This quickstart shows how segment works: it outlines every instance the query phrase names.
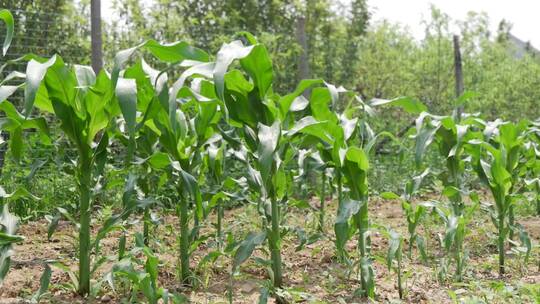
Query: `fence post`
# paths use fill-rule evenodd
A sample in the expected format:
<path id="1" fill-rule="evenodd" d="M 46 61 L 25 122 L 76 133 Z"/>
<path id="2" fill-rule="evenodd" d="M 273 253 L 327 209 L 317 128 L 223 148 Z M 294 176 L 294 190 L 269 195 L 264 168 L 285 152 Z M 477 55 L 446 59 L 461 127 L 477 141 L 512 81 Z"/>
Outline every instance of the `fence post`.
<path id="1" fill-rule="evenodd" d="M 464 92 L 463 76 L 462 67 L 462 62 L 458 35 L 453 36 L 454 55 L 454 59 L 455 81 L 455 88 L 456 98 L 459 98 Z M 456 110 L 457 112 L 457 117 L 459 121 L 463 112 L 463 104 L 458 105 Z"/>
<path id="2" fill-rule="evenodd" d="M 92 67 L 96 75 L 102 68 L 103 63 L 102 44 L 101 16 L 101 0 L 91 0 L 91 33 L 92 63 Z"/>

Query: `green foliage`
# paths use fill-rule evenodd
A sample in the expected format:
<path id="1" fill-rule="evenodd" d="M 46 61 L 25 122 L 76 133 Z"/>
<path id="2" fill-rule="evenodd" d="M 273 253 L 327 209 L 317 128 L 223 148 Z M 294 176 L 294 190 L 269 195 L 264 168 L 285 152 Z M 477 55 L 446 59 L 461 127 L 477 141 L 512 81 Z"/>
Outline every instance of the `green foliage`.
<path id="1" fill-rule="evenodd" d="M 4 21 L 6 28 L 6 32 L 2 49 L 2 53 L 4 57 L 5 56 L 13 38 L 14 28 L 14 20 L 12 15 L 10 11 L 6 9 L 2 9 L 1 11 L 0 9 L 0 18 Z"/>
<path id="2" fill-rule="evenodd" d="M 499 121 L 490 125 L 499 132 L 488 133 L 484 132 L 486 138 L 480 142 L 474 142 L 474 146 L 471 148 L 475 164 L 475 169 L 480 179 L 487 185 L 491 192 L 495 203 L 489 210 L 493 222 L 498 231 L 499 269 L 500 276 L 505 273 L 505 243 L 507 235 L 511 238 L 514 227 L 514 221 L 513 206 L 516 202 L 516 189 L 521 178 L 520 173 L 522 172 L 519 167 L 525 163 L 521 161 L 524 151 L 525 132 L 528 125 L 528 121 L 522 121 L 516 124 L 509 122 L 504 123 Z"/>
<path id="3" fill-rule="evenodd" d="M 399 298 L 403 299 L 404 292 L 402 284 L 402 273 L 403 239 L 401 235 L 395 231 L 391 230 L 388 233 L 389 243 L 387 255 L 387 265 L 388 269 L 394 269 L 397 275 Z M 394 261 L 398 264 L 393 268 Z"/>
<path id="4" fill-rule="evenodd" d="M 156 206 L 175 210 L 178 220 L 179 283 L 194 286 L 198 273 L 191 266 L 193 253 L 213 235 L 201 229 L 211 212 L 217 212 L 215 239 L 217 249 L 205 256 L 199 266 L 222 257 L 232 258 L 232 278 L 260 246 L 266 247 L 256 261 L 267 268 L 270 285 L 263 287 L 261 302 L 271 293 L 279 304 L 285 301 L 286 265 L 282 261 L 283 237 L 295 232 L 300 242 L 298 250 L 324 236 L 326 186 L 337 191 L 337 213 L 334 225 L 336 257 L 360 273 L 360 286 L 355 293 L 374 300 L 376 283 L 371 250 L 370 177 L 380 160 L 378 143 L 383 137 L 399 148 L 400 157 L 409 152 L 407 176 L 412 175 L 401 196 L 388 192 L 380 194 L 385 199 L 400 199 L 407 225 L 410 260 L 415 244 L 425 264 L 429 262 L 423 233 L 417 232 L 431 210 L 438 214 L 446 229 L 441 239 L 443 276 L 453 261 L 457 280 L 464 281 L 468 251 L 465 245 L 471 222 L 481 202 L 467 179 L 473 170 L 492 192 L 494 203 L 486 209 L 497 227 L 500 271 L 504 272 L 504 242 L 517 231 L 521 245 L 513 250 L 529 258 L 533 245 L 528 233 L 515 221 L 513 208 L 524 195 L 527 186 L 537 192 L 538 154 L 538 125 L 497 121 L 485 122 L 480 115 L 433 115 L 426 111 L 446 111 L 463 104 L 470 109 L 483 95 L 468 93 L 453 99 L 444 67 L 449 59 L 449 18 L 434 8 L 424 43 L 419 46 L 397 28 L 384 23 L 367 33 L 369 39 L 362 40 L 369 16 L 365 1 L 352 1 L 352 18 L 340 16 L 330 10 L 330 2 L 317 0 L 285 5 L 279 1 L 228 2 L 184 1 L 175 4 L 161 0 L 156 7 L 176 7 L 170 24 L 152 16 L 149 24 L 180 25 L 178 33 L 212 50 L 221 45 L 214 57 L 184 40 L 166 45 L 151 39 L 114 54 L 110 74 L 104 70 L 97 75 L 88 66 L 66 64 L 57 54 L 48 59 L 32 55 L 25 55 L 26 73 L 10 74 L 0 85 L 0 109 L 4 114 L 0 127 L 10 135 L 10 156 L 28 165 L 29 152 L 23 147 L 24 129 L 36 130 L 46 154 L 68 147 L 68 151 L 53 159 L 60 170 L 53 182 L 71 178 L 77 192 L 63 190 L 66 203 L 48 203 L 58 214 L 50 217 L 49 239 L 63 216 L 78 228 L 78 277 L 65 267 L 80 295 L 91 295 L 90 278 L 108 259 L 101 255 L 100 242 L 110 231 L 123 230 L 114 259 L 118 259 L 108 276 L 112 289 L 117 281 L 129 285 L 130 301 L 144 299 L 150 303 L 185 301 L 180 295 L 171 295 L 158 283 L 159 261 L 149 230 L 159 221 L 151 215 Z M 0 279 L 7 274 L 12 245 L 24 239 L 16 233 L 17 219 L 11 215 L 6 200 L 34 202 L 39 199 L 14 184 L 24 181 L 32 191 L 46 186 L 31 183 L 52 159 L 46 156 L 31 164 L 27 173 L 2 178 L 14 192 L 0 191 L 3 210 L 0 217 Z M 367 104 L 356 93 L 318 79 L 303 79 L 293 90 L 295 64 L 289 63 L 297 44 L 291 34 L 298 19 L 306 22 L 304 30 L 311 36 L 308 44 L 309 62 L 314 75 L 325 75 L 331 80 L 346 79 L 359 88 Z M 308 235 L 301 227 L 288 227 L 287 218 L 290 207 L 310 207 L 295 190 L 319 186 L 310 180 L 310 172 L 321 176 L 319 234 Z M 223 208 L 230 203 L 256 205 L 259 223 L 239 242 L 230 231 L 224 246 Z M 369 125 L 378 108 L 387 105 L 401 108 L 385 117 L 418 115 L 414 129 L 403 134 L 414 137 L 414 146 L 386 131 L 377 134 Z M 386 265 L 397 272 L 399 296 L 403 297 L 402 274 L 404 237 L 390 230 Z M 417 202 L 422 182 L 430 172 L 442 183 L 441 202 Z M 126 229 L 137 211 L 142 212 L 143 232 L 136 234 L 135 246 L 128 249 Z M 469 49 L 485 25 L 474 20 L 463 26 L 465 47 Z M 125 1 L 123 9 L 133 13 L 130 20 L 140 28 L 146 27 L 138 1 Z M 45 294 L 52 272 L 47 264 L 36 302 Z M 19 89 L 25 93 L 22 115 L 10 101 Z M 246 32 L 235 33 L 238 40 L 221 43 L 225 37 L 247 28 L 255 30 L 261 40 Z M 192 20 L 211 23 L 231 22 L 231 27 L 201 27 Z M 361 78 L 353 77 L 359 61 L 369 68 Z M 349 254 L 346 244 L 356 236 L 358 254 Z M 105 209 L 100 198 L 113 188 L 115 194 Z M 424 77 L 411 88 L 393 86 L 398 81 L 418 82 L 418 77 Z M 101 209 L 101 226 L 91 225 L 95 212 Z M 419 54 L 430 60 L 421 64 L 408 62 Z M 347 69 L 332 69 L 347 56 Z M 15 78 L 25 79 L 22 85 L 7 85 Z M 425 161 L 433 154 L 442 166 Z M 363 45 L 368 50 L 356 58 L 356 50 Z M 412 96 L 384 100 L 387 95 L 404 96 Z M 480 41 L 488 47 L 495 47 L 487 40 Z M 467 60 L 479 55 L 472 51 Z M 37 109 L 44 115 L 34 118 Z M 73 197 L 79 202 L 68 206 Z M 143 36 L 153 34 L 145 29 Z"/>
<path id="5" fill-rule="evenodd" d="M 14 59 L 30 53 L 49 57 L 56 53 L 61 54 L 69 61 L 81 64 L 89 64 L 90 60 L 87 55 L 90 51 L 90 41 L 86 39 L 90 33 L 89 22 L 90 18 L 89 5 L 87 1 L 76 2 L 63 0 L 47 1 L 19 0 L 21 1 L 0 0 L 0 7 L 11 11 L 15 25 L 11 47 L 7 55 L 7 59 Z"/>
<path id="6" fill-rule="evenodd" d="M 166 289 L 159 286 L 158 276 L 159 268 L 159 260 L 153 251 L 148 247 L 144 246 L 142 234 L 137 234 L 135 238 L 136 245 L 121 260 L 114 264 L 111 270 L 107 275 L 108 283 L 114 291 L 117 281 L 127 280 L 130 284 L 131 293 L 130 298 L 131 301 L 139 301 L 139 294 L 142 294 L 148 303 L 154 304 L 161 303 L 185 303 L 188 301 L 184 297 L 175 293 L 171 293 Z"/>

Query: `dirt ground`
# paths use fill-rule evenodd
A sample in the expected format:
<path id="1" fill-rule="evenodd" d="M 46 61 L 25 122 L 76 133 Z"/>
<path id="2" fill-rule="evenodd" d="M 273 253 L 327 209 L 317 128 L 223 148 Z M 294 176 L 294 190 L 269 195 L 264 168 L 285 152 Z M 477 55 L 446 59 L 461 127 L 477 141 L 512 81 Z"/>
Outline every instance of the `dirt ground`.
<path id="1" fill-rule="evenodd" d="M 420 260 L 418 252 L 414 251 L 411 259 L 404 257 L 405 299 L 399 300 L 396 284 L 396 275 L 387 269 L 386 262 L 387 239 L 376 227 L 371 234 L 373 262 L 376 278 L 376 300 L 370 302 L 390 303 L 540 303 L 540 276 L 538 248 L 533 249 L 533 254 L 526 264 L 521 257 L 509 250 L 507 260 L 507 275 L 500 279 L 497 273 L 497 253 L 493 235 L 494 229 L 488 217 L 477 211 L 478 215 L 469 226 L 471 233 L 466 240 L 470 258 L 464 283 L 453 283 L 451 279 L 452 269 L 448 269 L 448 279 L 442 283 L 436 278 L 440 258 L 444 255 L 438 241 L 445 229 L 434 220 L 418 230 L 426 238 L 430 260 L 426 264 Z M 328 201 L 325 236 L 297 251 L 298 239 L 294 233 L 286 233 L 282 246 L 285 280 L 283 294 L 290 302 L 319 303 L 366 303 L 370 301 L 354 296 L 360 284 L 356 267 L 342 264 L 335 259 L 334 238 L 332 225 L 335 212 L 335 204 Z M 44 262 L 50 260 L 60 261 L 76 271 L 76 240 L 72 226 L 67 222 L 61 222 L 51 241 L 47 241 L 47 221 L 41 220 L 21 225 L 19 233 L 27 239 L 14 248 L 12 267 L 0 291 L 0 303 L 27 303 L 38 288 Z M 204 257 L 216 248 L 212 236 L 202 243 L 192 255 L 192 266 L 197 276 L 197 283 L 191 288 L 180 287 L 176 280 L 178 222 L 175 216 L 165 215 L 162 224 L 152 232 L 153 239 L 151 246 L 161 260 L 159 279 L 161 285 L 170 291 L 184 294 L 193 303 L 228 303 L 227 292 L 230 286 L 231 254 L 219 256 L 214 263 L 200 264 Z M 64 271 L 54 267 L 49 293 L 43 297 L 43 303 L 128 303 L 122 300 L 128 293 L 120 288 L 113 292 L 103 278 L 111 267 L 118 244 L 118 232 L 114 232 L 102 241 L 102 254 L 111 256 L 111 261 L 107 263 L 94 274 L 93 283 L 102 286 L 92 299 L 84 299 L 77 297 L 69 286 L 70 276 Z M 261 288 L 268 280 L 267 270 L 252 258 L 242 266 L 232 282 L 234 303 L 257 303 Z M 370 215 L 373 226 L 383 225 L 401 232 L 404 238 L 408 238 L 405 218 L 398 201 L 371 199 L 370 204 Z M 233 231 L 238 240 L 249 231 L 260 231 L 259 217 L 254 206 L 247 206 L 225 212 L 224 231 Z M 290 207 L 285 222 L 287 227 L 303 227 L 307 234 L 314 233 L 317 225 L 317 214 L 306 209 L 299 209 Z M 529 231 L 534 244 L 540 243 L 540 217 L 520 217 L 518 221 Z M 141 229 L 142 223 L 135 223 L 128 229 L 128 244 L 133 243 L 133 234 Z M 347 245 L 353 262 L 356 258 L 356 242 L 353 238 Z M 201 230 L 201 235 L 210 235 L 214 228 L 209 225 Z M 254 257 L 268 258 L 263 249 L 254 251 Z M 212 214 L 207 222 L 215 222 Z M 318 201 L 314 198 L 312 205 L 318 205 Z M 99 225 L 95 224 L 94 233 Z"/>

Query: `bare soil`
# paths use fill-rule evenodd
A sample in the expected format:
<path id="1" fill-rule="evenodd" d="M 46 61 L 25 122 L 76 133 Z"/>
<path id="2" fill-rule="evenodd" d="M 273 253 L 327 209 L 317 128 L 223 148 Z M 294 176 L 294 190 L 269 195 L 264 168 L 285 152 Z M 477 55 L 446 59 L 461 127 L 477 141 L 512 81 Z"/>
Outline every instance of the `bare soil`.
<path id="1" fill-rule="evenodd" d="M 497 272 L 497 253 L 493 237 L 494 230 L 488 217 L 477 211 L 478 216 L 469 226 L 471 232 L 466 241 L 470 259 L 464 283 L 454 283 L 451 277 L 453 270 L 449 268 L 447 280 L 439 282 L 437 272 L 440 258 L 445 256 L 438 243 L 444 229 L 436 220 L 428 220 L 429 224 L 421 227 L 418 231 L 426 237 L 430 260 L 424 264 L 415 249 L 411 259 L 404 256 L 405 298 L 399 301 L 395 273 L 388 270 L 385 259 L 388 241 L 376 227 L 371 233 L 373 264 L 375 269 L 377 298 L 373 301 L 355 297 L 355 290 L 360 287 L 357 266 L 338 263 L 335 257 L 333 226 L 336 205 L 328 200 L 325 234 L 321 239 L 297 251 L 298 239 L 292 231 L 285 235 L 282 246 L 285 280 L 283 293 L 290 302 L 321 303 L 451 303 L 455 301 L 466 303 L 540 303 L 540 280 L 538 247 L 534 251 L 527 264 L 522 257 L 509 249 L 507 253 L 507 274 L 500 279 Z M 261 288 L 269 278 L 265 268 L 252 259 L 245 263 L 231 283 L 231 254 L 220 256 L 214 263 L 200 264 L 204 257 L 217 247 L 211 236 L 193 252 L 192 265 L 197 277 L 195 285 L 189 288 L 180 286 L 177 279 L 177 254 L 178 219 L 172 215 L 163 215 L 163 223 L 152 232 L 153 240 L 151 246 L 161 260 L 159 278 L 160 284 L 171 291 L 183 294 L 193 303 L 228 303 L 227 292 L 232 285 L 234 303 L 257 303 Z M 76 272 L 76 239 L 73 227 L 67 222 L 61 222 L 51 241 L 47 241 L 47 221 L 41 220 L 21 225 L 19 233 L 27 238 L 24 242 L 15 246 L 12 267 L 0 291 L 0 303 L 27 303 L 39 286 L 39 281 L 45 261 L 54 260 L 60 261 Z M 69 286 L 70 276 L 64 271 L 54 267 L 49 293 L 43 299 L 43 303 L 120 303 L 130 292 L 118 287 L 114 293 L 103 278 L 110 269 L 117 251 L 119 232 L 114 232 L 102 241 L 102 255 L 108 255 L 112 258 L 94 274 L 94 284 L 101 282 L 101 287 L 93 298 L 85 299 L 78 297 Z M 370 204 L 370 216 L 374 226 L 383 225 L 401 232 L 404 238 L 408 238 L 405 218 L 398 201 L 371 199 Z M 232 232 L 239 241 L 248 231 L 260 231 L 260 221 L 254 206 L 245 206 L 240 208 L 226 211 L 224 229 Z M 285 220 L 286 226 L 304 228 L 307 234 L 315 233 L 318 219 L 317 213 L 303 209 L 290 208 Z M 517 219 L 529 232 L 534 244 L 540 243 L 540 217 L 528 217 Z M 132 244 L 135 232 L 143 230 L 141 222 L 128 226 L 128 244 Z M 352 262 L 356 260 L 356 241 L 354 237 L 348 244 Z M 201 230 L 201 235 L 211 235 L 215 229 L 209 224 Z M 268 258 L 263 249 L 254 251 L 254 257 Z M 216 218 L 212 214 L 207 222 L 214 223 Z M 94 234 L 100 225 L 94 224 Z M 312 205 L 320 204 L 314 199 Z"/>

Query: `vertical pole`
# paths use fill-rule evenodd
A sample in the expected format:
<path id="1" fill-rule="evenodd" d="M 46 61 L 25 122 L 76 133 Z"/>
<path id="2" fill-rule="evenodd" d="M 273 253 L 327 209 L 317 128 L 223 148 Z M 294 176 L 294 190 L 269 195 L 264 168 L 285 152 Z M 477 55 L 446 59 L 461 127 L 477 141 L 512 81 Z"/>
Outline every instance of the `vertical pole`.
<path id="1" fill-rule="evenodd" d="M 453 36 L 454 54 L 455 80 L 456 99 L 458 98 L 463 94 L 464 90 L 463 78 L 462 65 L 462 61 L 459 42 L 459 37 L 456 35 Z M 458 105 L 456 110 L 457 112 L 457 118 L 459 122 L 463 111 L 463 105 Z"/>
<path id="2" fill-rule="evenodd" d="M 298 76 L 299 80 L 306 79 L 310 77 L 309 65 L 308 56 L 308 46 L 305 27 L 305 23 L 306 21 L 304 17 L 300 16 L 297 21 L 296 30 L 296 35 L 297 41 L 301 49 L 301 53 L 298 57 Z"/>
<path id="3" fill-rule="evenodd" d="M 102 44 L 101 16 L 101 0 L 91 0 L 91 36 L 92 58 L 92 67 L 96 75 L 102 68 L 103 63 Z"/>

